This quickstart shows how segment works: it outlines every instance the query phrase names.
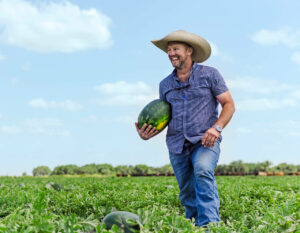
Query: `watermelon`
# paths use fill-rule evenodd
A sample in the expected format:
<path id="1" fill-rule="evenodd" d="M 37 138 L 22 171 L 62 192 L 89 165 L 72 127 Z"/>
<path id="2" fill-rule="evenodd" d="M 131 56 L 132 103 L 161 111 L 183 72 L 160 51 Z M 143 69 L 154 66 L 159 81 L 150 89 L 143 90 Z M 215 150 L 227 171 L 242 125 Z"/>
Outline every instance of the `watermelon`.
<path id="1" fill-rule="evenodd" d="M 123 232 L 128 233 L 140 232 L 140 217 L 130 212 L 124 211 L 116 211 L 114 212 L 113 212 L 104 217 L 103 222 L 104 223 L 107 230 L 110 230 L 114 224 L 115 225 L 118 226 Z"/>
<path id="2" fill-rule="evenodd" d="M 141 112 L 138 117 L 138 127 L 141 128 L 145 122 L 147 125 L 151 125 L 157 129 L 159 131 L 163 130 L 166 127 L 170 120 L 171 116 L 171 108 L 170 104 L 165 101 L 160 99 L 157 99 L 152 101 L 145 106 Z"/>

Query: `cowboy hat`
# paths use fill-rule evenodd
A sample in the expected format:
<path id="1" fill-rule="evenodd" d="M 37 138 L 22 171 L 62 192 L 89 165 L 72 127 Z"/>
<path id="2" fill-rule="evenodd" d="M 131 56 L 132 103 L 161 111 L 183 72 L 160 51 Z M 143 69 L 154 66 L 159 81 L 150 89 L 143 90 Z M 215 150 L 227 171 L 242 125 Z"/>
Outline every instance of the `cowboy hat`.
<path id="1" fill-rule="evenodd" d="M 209 58 L 209 57 L 211 53 L 211 48 L 208 42 L 203 38 L 202 37 L 192 33 L 190 33 L 184 30 L 179 30 L 172 32 L 163 38 L 159 40 L 153 40 L 151 41 L 153 44 L 167 53 L 168 42 L 176 41 L 177 42 L 183 42 L 189 45 L 193 48 L 192 59 L 193 60 L 199 63 L 204 61 Z"/>

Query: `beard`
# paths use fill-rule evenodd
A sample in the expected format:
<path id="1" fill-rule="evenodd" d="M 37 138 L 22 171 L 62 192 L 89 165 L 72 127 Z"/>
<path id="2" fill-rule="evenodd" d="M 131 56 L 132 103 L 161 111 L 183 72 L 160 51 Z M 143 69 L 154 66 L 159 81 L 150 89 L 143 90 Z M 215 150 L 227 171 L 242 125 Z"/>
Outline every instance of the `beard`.
<path id="1" fill-rule="evenodd" d="M 174 63 L 176 64 L 172 63 L 172 66 L 177 69 L 181 69 L 183 64 L 183 62 L 181 61 L 177 61 L 179 62 Z"/>
<path id="2" fill-rule="evenodd" d="M 185 62 L 185 61 L 182 57 L 178 57 L 178 60 L 174 61 L 173 61 L 170 59 L 172 66 L 177 69 L 181 69 L 183 66 Z"/>

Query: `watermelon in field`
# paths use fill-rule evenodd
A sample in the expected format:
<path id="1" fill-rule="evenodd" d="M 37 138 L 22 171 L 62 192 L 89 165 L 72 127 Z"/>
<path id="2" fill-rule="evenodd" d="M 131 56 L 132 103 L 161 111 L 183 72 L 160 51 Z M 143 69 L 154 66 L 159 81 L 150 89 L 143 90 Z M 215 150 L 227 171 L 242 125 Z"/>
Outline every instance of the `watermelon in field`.
<path id="1" fill-rule="evenodd" d="M 105 223 L 105 226 L 107 230 L 110 230 L 114 224 L 115 225 L 118 226 L 123 232 L 127 233 L 131 233 L 140 232 L 140 217 L 132 213 L 124 211 L 116 211 L 109 214 L 103 219 L 103 223 Z"/>
<path id="2" fill-rule="evenodd" d="M 145 122 L 147 125 L 151 125 L 153 126 L 159 131 L 163 130 L 167 125 L 169 122 L 171 118 L 171 108 L 170 104 L 165 101 L 160 99 L 156 99 L 147 104 L 143 109 L 139 115 L 138 120 L 138 127 L 141 128 Z"/>

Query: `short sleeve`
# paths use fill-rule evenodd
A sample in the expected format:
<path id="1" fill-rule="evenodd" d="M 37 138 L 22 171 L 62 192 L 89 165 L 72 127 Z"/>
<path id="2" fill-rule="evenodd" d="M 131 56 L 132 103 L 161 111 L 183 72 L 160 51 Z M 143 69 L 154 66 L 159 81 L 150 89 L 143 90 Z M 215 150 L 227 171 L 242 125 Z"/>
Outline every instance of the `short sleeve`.
<path id="1" fill-rule="evenodd" d="M 165 98 L 163 92 L 163 88 L 162 81 L 159 86 L 159 97 L 161 100 L 165 100 Z"/>
<path id="2" fill-rule="evenodd" d="M 214 71 L 212 75 L 212 81 L 211 86 L 212 92 L 214 96 L 217 96 L 227 91 L 228 91 L 228 87 L 227 87 L 225 82 L 222 76 L 219 72 L 218 70 L 214 69 Z"/>

